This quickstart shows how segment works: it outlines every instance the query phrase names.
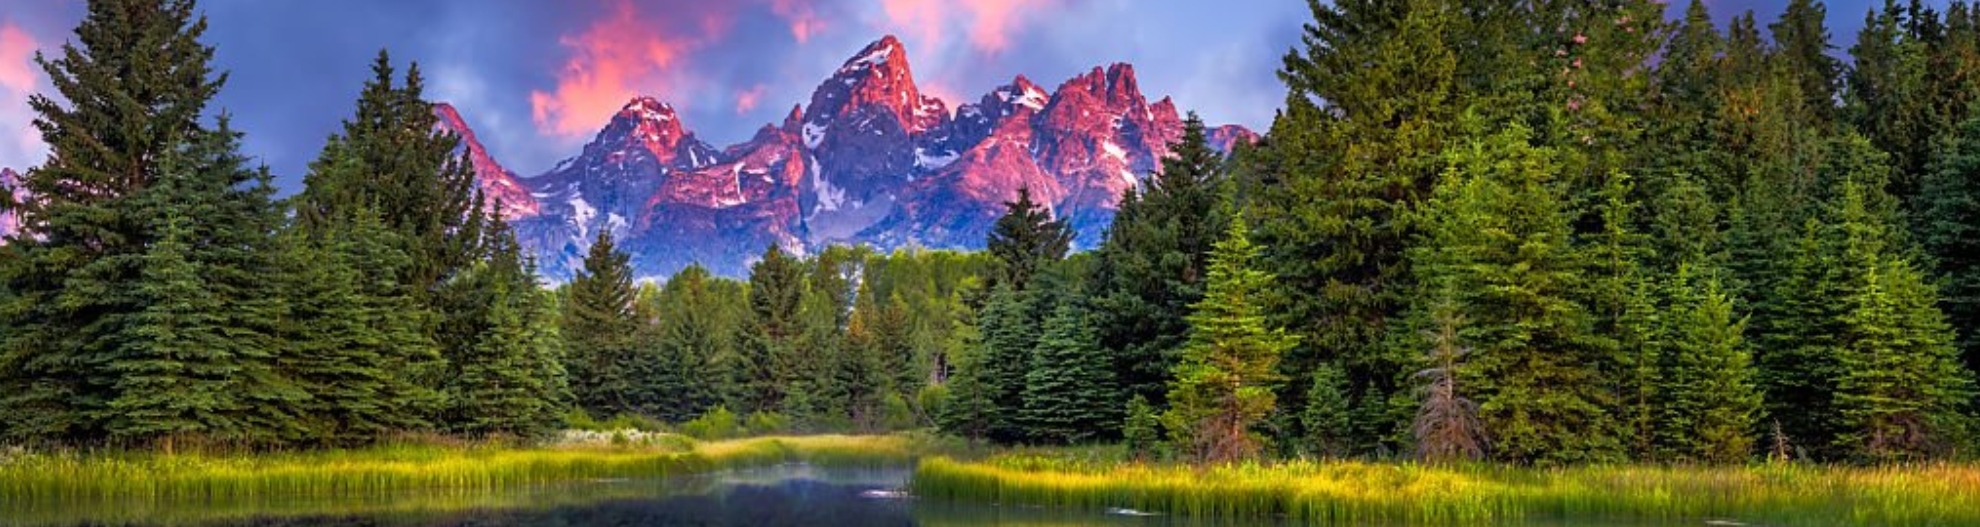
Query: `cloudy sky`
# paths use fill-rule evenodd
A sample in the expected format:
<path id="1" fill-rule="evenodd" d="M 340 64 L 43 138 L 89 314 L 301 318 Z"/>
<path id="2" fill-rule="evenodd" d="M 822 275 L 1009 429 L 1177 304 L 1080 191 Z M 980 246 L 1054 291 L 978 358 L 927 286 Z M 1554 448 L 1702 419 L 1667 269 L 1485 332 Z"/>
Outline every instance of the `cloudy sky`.
<path id="1" fill-rule="evenodd" d="M 1169 95 L 1210 122 L 1265 126 L 1284 93 L 1273 73 L 1283 52 L 1298 43 L 1301 24 L 1310 18 L 1303 0 L 359 0 L 316 1 L 207 0 L 200 3 L 211 24 L 205 40 L 216 47 L 218 67 L 232 74 L 216 105 L 234 114 L 252 155 L 260 156 L 291 191 L 327 135 L 348 115 L 375 52 L 387 47 L 397 62 L 417 61 L 426 74 L 431 97 L 455 103 L 498 159 L 524 176 L 539 173 L 578 150 L 626 100 L 646 94 L 674 104 L 689 127 L 717 146 L 741 141 L 763 123 L 779 121 L 850 55 L 884 34 L 903 39 L 921 89 L 957 106 L 1022 73 L 1048 88 L 1092 67 L 1115 62 L 1133 62 L 1150 97 Z M 45 75 L 31 62 L 36 50 L 53 50 L 69 39 L 84 7 L 81 0 L 9 0 L 0 5 L 0 168 L 38 164 L 46 150 L 31 130 L 26 95 L 47 90 Z M 1872 0 L 1830 1 L 1831 26 L 1840 41 L 1850 38 Z M 1769 20 L 1786 0 L 1711 0 L 1721 17 L 1753 8 Z"/>

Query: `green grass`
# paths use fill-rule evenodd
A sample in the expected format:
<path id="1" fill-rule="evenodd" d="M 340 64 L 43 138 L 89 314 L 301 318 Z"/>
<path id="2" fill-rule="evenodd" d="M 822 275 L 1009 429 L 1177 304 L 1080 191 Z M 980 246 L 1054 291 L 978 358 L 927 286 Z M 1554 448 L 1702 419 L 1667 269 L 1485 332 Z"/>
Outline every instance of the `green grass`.
<path id="1" fill-rule="evenodd" d="M 187 501 L 252 501 L 263 498 L 334 497 L 360 496 L 414 489 L 488 490 L 549 483 L 614 478 L 648 478 L 799 461 L 831 465 L 875 466 L 908 464 L 920 442 L 903 436 L 806 436 L 757 438 L 704 443 L 667 441 L 648 445 L 524 448 L 492 446 L 404 443 L 364 449 L 242 455 L 168 454 L 136 452 L 69 452 L 0 454 L 0 510 L 41 502 L 73 503 L 92 500 L 180 502 Z"/>
<path id="2" fill-rule="evenodd" d="M 1871 468 L 1771 465 L 1717 468 L 1703 467 L 1598 466 L 1557 469 L 1526 469 L 1498 466 L 1435 467 L 1404 463 L 1292 462 L 1268 466 L 1253 464 L 1198 469 L 1020 454 L 973 463 L 942 457 L 923 458 L 914 474 L 912 490 L 927 498 L 1073 508 L 1120 507 L 1215 519 L 1287 517 L 1299 523 L 1322 525 L 1375 524 L 1470 524 L 1565 520 L 1645 520 L 1692 524 L 1709 519 L 1800 525 L 1980 525 L 1980 467 L 1948 464 Z"/>

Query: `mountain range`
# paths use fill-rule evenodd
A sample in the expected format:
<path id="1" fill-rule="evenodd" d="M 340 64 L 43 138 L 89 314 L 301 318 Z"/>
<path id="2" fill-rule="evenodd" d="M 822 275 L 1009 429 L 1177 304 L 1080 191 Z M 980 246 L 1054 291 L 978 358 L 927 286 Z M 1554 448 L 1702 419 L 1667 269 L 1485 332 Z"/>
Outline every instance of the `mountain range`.
<path id="1" fill-rule="evenodd" d="M 719 148 L 697 137 L 671 105 L 647 96 L 628 101 L 580 152 L 539 175 L 523 178 L 498 164 L 451 105 L 436 104 L 441 127 L 459 133 L 478 171 L 479 184 L 536 255 L 542 272 L 555 281 L 570 276 L 599 232 L 608 231 L 631 256 L 637 275 L 659 279 L 697 262 L 718 274 L 738 276 L 772 243 L 799 255 L 830 244 L 868 244 L 883 250 L 912 245 L 935 248 L 980 248 L 996 218 L 1022 187 L 1073 225 L 1079 247 L 1097 245 L 1125 190 L 1147 178 L 1182 134 L 1182 117 L 1170 97 L 1150 102 L 1141 90 L 1131 64 L 1096 67 L 1048 90 L 1022 75 L 957 108 L 918 90 L 903 43 L 888 35 L 858 51 L 778 123 L 766 123 L 746 142 Z M 1242 126 L 1224 125 L 1209 130 L 1215 146 L 1223 150 L 1258 137 Z"/>
<path id="2" fill-rule="evenodd" d="M 695 262 L 720 275 L 741 276 L 770 244 L 801 255 L 831 244 L 868 244 L 883 251 L 906 246 L 973 249 L 982 247 L 990 228 L 1022 187 L 1072 225 L 1077 247 L 1092 247 L 1101 240 L 1125 190 L 1144 181 L 1183 133 L 1183 120 L 1170 97 L 1150 102 L 1140 89 L 1133 66 L 1120 63 L 1090 69 L 1049 90 L 1020 75 L 971 102 L 955 107 L 918 89 L 902 42 L 888 35 L 860 49 L 779 123 L 765 123 L 748 141 L 719 148 L 698 137 L 669 103 L 639 96 L 626 103 L 578 153 L 539 175 L 522 176 L 500 164 L 450 103 L 436 103 L 437 128 L 456 133 L 475 168 L 477 184 L 535 256 L 542 274 L 553 282 L 569 278 L 599 232 L 609 233 L 631 257 L 636 277 L 661 279 Z M 1239 125 L 1211 128 L 1212 145 L 1224 151 L 1258 136 Z M 0 235 L 15 229 L 12 218 L 0 217 Z M 13 171 L 3 171 L 0 180 L 15 179 Z"/>

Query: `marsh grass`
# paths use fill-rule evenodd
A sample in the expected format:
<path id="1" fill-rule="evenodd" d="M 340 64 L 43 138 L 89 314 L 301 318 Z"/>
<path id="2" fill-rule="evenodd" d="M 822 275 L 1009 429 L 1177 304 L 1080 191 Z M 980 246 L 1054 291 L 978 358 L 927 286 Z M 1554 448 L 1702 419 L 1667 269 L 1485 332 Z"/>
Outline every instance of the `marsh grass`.
<path id="1" fill-rule="evenodd" d="M 1720 468 L 1704 467 L 1599 466 L 1555 469 L 1527 469 L 1486 465 L 1437 467 L 1403 463 L 1291 462 L 1269 466 L 1252 464 L 1207 468 L 1093 462 L 1028 455 L 998 457 L 974 464 L 937 456 L 920 461 L 911 488 L 922 497 L 1019 505 L 1097 509 L 1119 507 L 1215 519 L 1286 518 L 1302 524 L 1475 524 L 1562 520 L 1665 521 L 1688 523 L 1719 519 L 1741 522 L 1804 525 L 1980 525 L 1980 467 L 1946 464 L 1860 468 L 1783 465 Z"/>
<path id="2" fill-rule="evenodd" d="M 361 497 L 415 489 L 438 489 L 471 492 L 562 482 L 625 478 L 650 478 L 801 461 L 831 466 L 876 466 L 909 464 L 922 441 L 903 436 L 805 436 L 756 438 L 714 442 L 664 441 L 632 445 L 522 448 L 508 446 L 405 441 L 364 449 L 234 455 L 88 451 L 14 452 L 0 457 L 0 511 L 43 504 L 99 501 L 120 503 L 247 502 L 276 499 Z"/>

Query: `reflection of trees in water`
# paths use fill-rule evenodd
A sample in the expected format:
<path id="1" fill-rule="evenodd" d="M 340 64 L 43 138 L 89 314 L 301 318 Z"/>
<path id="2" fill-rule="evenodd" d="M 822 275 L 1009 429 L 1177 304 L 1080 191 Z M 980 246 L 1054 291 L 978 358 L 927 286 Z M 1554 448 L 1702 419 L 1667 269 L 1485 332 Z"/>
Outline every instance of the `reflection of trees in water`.
<path id="1" fill-rule="evenodd" d="M 740 485 L 720 494 L 613 500 L 589 504 L 521 510 L 476 509 L 435 514 L 392 516 L 316 516 L 255 519 L 214 523 L 208 526 L 286 527 L 377 526 L 475 526 L 479 527 L 536 526 L 694 526 L 698 527 L 817 526 L 910 526 L 914 524 L 904 503 L 868 500 L 858 497 L 859 488 L 802 480 L 769 485 Z"/>

